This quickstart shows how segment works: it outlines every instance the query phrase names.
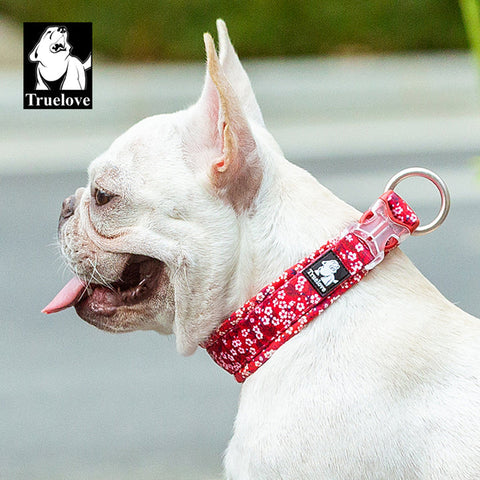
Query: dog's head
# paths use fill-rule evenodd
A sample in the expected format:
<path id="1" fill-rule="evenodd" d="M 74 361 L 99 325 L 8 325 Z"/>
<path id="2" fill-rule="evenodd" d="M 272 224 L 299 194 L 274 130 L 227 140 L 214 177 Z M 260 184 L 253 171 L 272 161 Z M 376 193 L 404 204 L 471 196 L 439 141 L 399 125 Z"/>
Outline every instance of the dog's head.
<path id="1" fill-rule="evenodd" d="M 243 219 L 254 214 L 257 196 L 262 185 L 264 153 L 260 153 L 258 137 L 270 138 L 265 130 L 262 117 L 248 79 L 230 42 L 225 24 L 219 20 L 219 58 L 210 34 L 204 37 L 207 53 L 207 72 L 200 100 L 187 110 L 148 118 L 138 123 L 116 140 L 106 152 L 93 161 L 89 169 L 89 184 L 64 201 L 59 224 L 59 242 L 67 262 L 78 278 L 71 281 L 45 310 L 49 313 L 74 305 L 80 317 L 101 329 L 117 332 L 152 328 L 162 333 L 176 333 L 178 350 L 185 354 L 192 353 L 198 344 L 207 338 L 209 333 L 236 305 L 231 304 L 244 279 L 239 280 L 240 226 Z"/>
<path id="2" fill-rule="evenodd" d="M 319 270 L 321 275 L 325 276 L 329 276 L 332 274 L 334 274 L 339 270 L 340 266 L 336 260 L 330 260 L 326 261 L 323 261 L 321 266 Z"/>
<path id="3" fill-rule="evenodd" d="M 39 62 L 45 67 L 57 65 L 65 61 L 70 54 L 71 46 L 68 42 L 68 32 L 65 26 L 50 26 L 45 31 L 32 51 L 29 55 L 29 60 L 34 63 Z"/>

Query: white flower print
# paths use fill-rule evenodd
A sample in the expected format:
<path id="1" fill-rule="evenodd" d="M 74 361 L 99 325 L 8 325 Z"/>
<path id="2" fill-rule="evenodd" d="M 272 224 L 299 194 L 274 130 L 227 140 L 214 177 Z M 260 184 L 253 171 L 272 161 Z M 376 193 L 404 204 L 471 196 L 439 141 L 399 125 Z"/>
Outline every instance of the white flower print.
<path id="1" fill-rule="evenodd" d="M 261 292 L 256 295 L 256 299 L 258 302 L 262 302 L 263 301 L 265 297 L 263 293 L 264 292 Z"/>
<path id="2" fill-rule="evenodd" d="M 392 210 L 393 213 L 397 215 L 399 215 L 403 213 L 403 209 L 400 205 L 396 205 L 398 206 L 395 206 Z"/>
<path id="3" fill-rule="evenodd" d="M 263 337 L 263 335 L 258 325 L 255 325 L 252 329 L 252 331 L 256 334 L 256 338 L 258 339 L 262 339 Z"/>
<path id="4" fill-rule="evenodd" d="M 305 284 L 302 282 L 300 282 L 295 285 L 295 288 L 298 292 L 302 292 L 304 289 Z"/>
<path id="5" fill-rule="evenodd" d="M 321 297 L 317 294 L 313 294 L 315 295 L 311 295 L 309 299 L 310 303 L 314 304 L 319 303 L 320 303 L 321 299 Z"/>
<path id="6" fill-rule="evenodd" d="M 305 306 L 304 303 L 297 303 L 296 308 L 299 312 L 303 312 L 301 311 L 305 310 Z"/>
<path id="7" fill-rule="evenodd" d="M 353 273 L 355 273 L 362 269 L 363 265 L 361 261 L 358 261 L 353 264 L 352 265 Z"/>

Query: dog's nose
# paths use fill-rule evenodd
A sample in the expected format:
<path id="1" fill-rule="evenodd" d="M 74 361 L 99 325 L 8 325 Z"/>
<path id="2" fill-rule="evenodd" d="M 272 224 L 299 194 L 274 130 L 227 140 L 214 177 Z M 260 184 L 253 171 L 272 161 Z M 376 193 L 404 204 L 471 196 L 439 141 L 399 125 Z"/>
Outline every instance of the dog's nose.
<path id="1" fill-rule="evenodd" d="M 66 27 L 62 26 L 61 26 L 59 27 L 58 28 L 58 32 L 61 33 L 66 33 Z"/>
<path id="2" fill-rule="evenodd" d="M 74 194 L 68 197 L 63 201 L 59 221 L 58 228 L 58 232 L 60 232 L 61 228 L 68 218 L 69 218 L 74 214 L 79 201 L 83 193 L 84 188 L 79 188 Z"/>
<path id="3" fill-rule="evenodd" d="M 76 197 L 75 195 L 71 195 L 64 200 L 62 204 L 61 212 L 59 222 L 59 224 L 62 224 L 70 217 L 74 214 L 76 206 Z M 60 225 L 59 226 L 60 229 Z"/>

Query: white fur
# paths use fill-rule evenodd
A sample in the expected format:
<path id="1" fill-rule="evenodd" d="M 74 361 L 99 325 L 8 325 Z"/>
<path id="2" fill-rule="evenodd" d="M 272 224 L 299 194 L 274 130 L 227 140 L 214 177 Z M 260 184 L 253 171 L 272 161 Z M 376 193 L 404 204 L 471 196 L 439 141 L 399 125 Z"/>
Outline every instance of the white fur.
<path id="1" fill-rule="evenodd" d="M 399 249 L 294 338 L 286 343 L 243 384 L 235 431 L 224 461 L 228 480 L 377 480 L 396 479 L 463 480 L 480 478 L 480 322 L 451 304 L 423 277 Z M 179 351 L 190 355 L 221 321 L 280 273 L 336 235 L 360 214 L 319 184 L 310 174 L 288 162 L 266 129 L 249 82 L 230 43 L 224 22 L 219 21 L 220 67 L 207 37 L 209 71 L 201 101 L 186 111 L 146 119 L 133 127 L 91 165 L 89 189 L 81 192 L 77 226 L 70 233 L 88 244 L 80 257 L 68 253 L 73 264 L 83 265 L 80 260 L 93 252 L 102 258 L 97 267 L 114 276 L 122 252 L 144 254 L 161 259 L 167 264 L 175 308 L 159 306 L 153 328 L 175 332 Z M 91 201 L 90 185 L 100 184 L 123 199 L 114 207 L 95 207 Z M 227 175 L 251 168 L 261 181 L 250 203 L 249 181 L 234 189 L 235 178 Z"/>

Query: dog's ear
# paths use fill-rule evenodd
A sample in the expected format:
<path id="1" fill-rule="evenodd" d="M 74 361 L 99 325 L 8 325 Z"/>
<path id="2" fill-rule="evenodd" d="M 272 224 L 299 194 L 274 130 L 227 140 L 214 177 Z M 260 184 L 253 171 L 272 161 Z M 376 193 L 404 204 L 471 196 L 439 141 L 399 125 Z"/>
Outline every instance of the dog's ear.
<path id="1" fill-rule="evenodd" d="M 219 59 L 226 76 L 233 87 L 240 101 L 249 120 L 254 121 L 264 126 L 264 122 L 262 114 L 254 93 L 249 79 L 236 53 L 230 40 L 226 24 L 223 20 L 218 19 L 216 23 L 217 27 L 219 42 Z"/>
<path id="2" fill-rule="evenodd" d="M 197 105 L 202 113 L 202 123 L 207 132 L 209 150 L 215 156 L 208 162 L 209 174 L 212 185 L 218 193 L 231 203 L 237 213 L 248 210 L 258 192 L 262 177 L 262 170 L 255 141 L 251 131 L 247 117 L 235 90 L 229 81 L 219 60 L 212 37 L 207 32 L 204 36 L 207 57 L 207 71 L 204 89 Z"/>

